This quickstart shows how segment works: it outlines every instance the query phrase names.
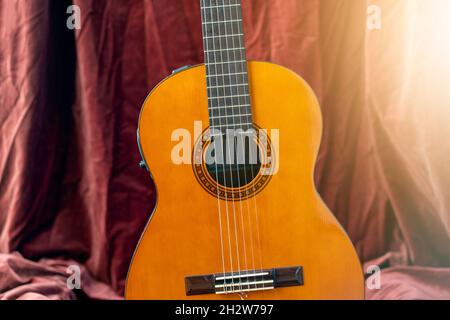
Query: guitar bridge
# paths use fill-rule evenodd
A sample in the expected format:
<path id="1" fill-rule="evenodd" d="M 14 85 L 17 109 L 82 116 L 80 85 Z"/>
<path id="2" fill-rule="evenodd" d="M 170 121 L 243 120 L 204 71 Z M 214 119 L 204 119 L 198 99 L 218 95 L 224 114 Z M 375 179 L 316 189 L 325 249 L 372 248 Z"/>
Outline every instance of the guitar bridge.
<path id="1" fill-rule="evenodd" d="M 303 269 L 300 265 L 296 267 L 278 268 L 263 270 L 244 271 L 227 273 L 193 276 L 189 276 L 185 278 L 186 295 L 189 296 L 207 294 L 215 294 L 219 295 L 224 294 L 241 293 L 258 291 L 273 290 L 277 288 L 284 287 L 299 286 L 303 285 Z"/>

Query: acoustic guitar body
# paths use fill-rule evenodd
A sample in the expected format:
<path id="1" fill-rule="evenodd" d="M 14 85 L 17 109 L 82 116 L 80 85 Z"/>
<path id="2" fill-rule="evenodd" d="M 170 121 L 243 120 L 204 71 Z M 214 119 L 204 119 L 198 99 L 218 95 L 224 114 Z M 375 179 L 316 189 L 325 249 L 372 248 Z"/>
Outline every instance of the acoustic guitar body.
<path id="1" fill-rule="evenodd" d="M 126 299 L 364 299 L 364 280 L 359 260 L 347 235 L 321 199 L 314 186 L 313 173 L 322 133 L 321 114 L 316 97 L 304 80 L 292 71 L 271 63 L 247 62 L 255 128 L 266 129 L 274 173 L 268 178 L 259 175 L 242 188 L 225 188 L 225 196 L 214 196 L 217 188 L 199 164 L 195 164 L 196 156 L 202 155 L 201 139 L 206 146 L 208 142 L 207 130 L 209 126 L 205 69 L 203 65 L 176 73 L 159 84 L 148 97 L 142 109 L 139 125 L 140 143 L 144 160 L 152 174 L 157 190 L 157 206 L 135 252 L 129 271 L 126 287 Z M 190 159 L 192 163 L 174 163 L 174 155 L 185 159 Z M 183 152 L 179 147 L 182 142 L 189 143 L 189 153 Z"/>

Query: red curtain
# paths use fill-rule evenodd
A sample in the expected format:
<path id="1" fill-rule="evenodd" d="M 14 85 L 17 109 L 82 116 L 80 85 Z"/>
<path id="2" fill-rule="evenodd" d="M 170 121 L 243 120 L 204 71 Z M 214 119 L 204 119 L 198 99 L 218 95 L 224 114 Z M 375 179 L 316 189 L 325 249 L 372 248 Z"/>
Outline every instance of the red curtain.
<path id="1" fill-rule="evenodd" d="M 81 9 L 82 28 L 74 33 L 66 28 L 67 8 L 73 1 L 20 1 L 0 0 L 0 271 L 0 298 L 77 298 L 65 285 L 67 265 L 79 265 L 83 275 L 83 293 L 92 298 L 117 298 L 123 291 L 128 263 L 154 204 L 154 190 L 148 175 L 138 167 L 139 155 L 135 141 L 137 121 L 141 105 L 148 92 L 176 67 L 203 63 L 199 0 L 73 0 Z M 366 266 L 376 264 L 382 268 L 381 289 L 367 291 L 368 298 L 450 298 L 450 175 L 448 163 L 450 152 L 448 117 L 449 94 L 444 85 L 449 83 L 450 67 L 443 37 L 429 35 L 446 29 L 445 1 L 435 0 L 422 4 L 418 1 L 372 0 L 243 0 L 248 59 L 273 61 L 295 70 L 311 84 L 320 100 L 324 117 L 324 138 L 316 170 L 316 180 L 319 191 L 349 234 Z M 376 4 L 383 12 L 382 29 L 370 30 L 366 27 L 367 7 Z M 50 279 L 58 279 L 58 287 L 48 285 Z"/>

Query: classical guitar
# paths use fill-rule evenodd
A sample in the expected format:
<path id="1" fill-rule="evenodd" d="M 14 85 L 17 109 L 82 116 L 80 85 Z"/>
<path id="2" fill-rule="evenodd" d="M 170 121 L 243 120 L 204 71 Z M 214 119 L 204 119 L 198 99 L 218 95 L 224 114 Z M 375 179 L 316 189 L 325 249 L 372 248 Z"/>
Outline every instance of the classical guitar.
<path id="1" fill-rule="evenodd" d="M 139 120 L 138 139 L 143 159 L 142 166 L 151 171 L 157 190 L 157 205 L 136 250 L 129 271 L 126 286 L 126 299 L 364 299 L 364 280 L 359 260 L 347 235 L 318 195 L 313 180 L 313 171 L 322 133 L 321 114 L 317 100 L 312 90 L 302 78 L 288 69 L 271 63 L 246 61 L 241 0 L 201 0 L 205 64 L 179 70 L 159 84 L 148 96 L 143 106 Z"/>

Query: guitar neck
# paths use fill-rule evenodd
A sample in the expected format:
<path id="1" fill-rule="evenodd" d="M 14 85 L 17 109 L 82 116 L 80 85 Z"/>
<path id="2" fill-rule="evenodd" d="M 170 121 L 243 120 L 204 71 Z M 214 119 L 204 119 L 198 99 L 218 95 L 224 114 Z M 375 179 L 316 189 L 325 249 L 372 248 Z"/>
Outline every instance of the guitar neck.
<path id="1" fill-rule="evenodd" d="M 201 0 L 202 24 L 207 82 L 209 116 L 211 128 L 225 132 L 229 129 L 238 129 L 247 130 L 252 128 L 253 118 L 251 110 L 251 105 L 244 34 L 242 16 L 241 0 Z"/>

